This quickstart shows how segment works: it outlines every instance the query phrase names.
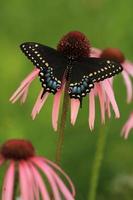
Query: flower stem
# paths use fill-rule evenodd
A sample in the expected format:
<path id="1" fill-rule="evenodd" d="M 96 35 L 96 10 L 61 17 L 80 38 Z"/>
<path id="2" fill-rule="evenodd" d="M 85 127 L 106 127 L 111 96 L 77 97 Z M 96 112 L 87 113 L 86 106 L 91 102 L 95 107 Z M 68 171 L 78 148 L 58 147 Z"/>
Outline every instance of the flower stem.
<path id="1" fill-rule="evenodd" d="M 66 122 L 67 114 L 69 103 L 69 96 L 68 91 L 69 85 L 69 81 L 66 81 L 65 87 L 64 90 L 63 104 L 62 109 L 61 118 L 60 125 L 58 131 L 58 138 L 56 152 L 56 163 L 59 164 L 60 164 L 62 150 L 64 139 L 64 133 Z"/>
<path id="2" fill-rule="evenodd" d="M 104 155 L 104 150 L 106 145 L 107 137 L 107 130 L 106 132 L 107 126 L 102 126 L 99 133 L 98 138 L 96 151 L 94 160 L 92 169 L 92 173 L 90 183 L 90 187 L 89 191 L 88 200 L 95 200 L 96 198 L 98 184 L 100 173 L 102 163 Z"/>

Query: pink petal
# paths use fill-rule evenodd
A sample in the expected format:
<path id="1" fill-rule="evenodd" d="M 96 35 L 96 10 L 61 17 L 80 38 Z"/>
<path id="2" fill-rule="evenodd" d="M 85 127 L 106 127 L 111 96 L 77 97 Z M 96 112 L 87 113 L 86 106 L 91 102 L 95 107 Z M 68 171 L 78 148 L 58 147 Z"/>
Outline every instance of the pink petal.
<path id="1" fill-rule="evenodd" d="M 102 123 L 105 123 L 105 103 L 103 90 L 101 85 L 99 84 L 101 83 L 99 83 L 95 84 L 95 85 L 97 92 L 97 93 L 99 97 L 100 106 L 101 110 L 101 119 Z"/>
<path id="2" fill-rule="evenodd" d="M 113 90 L 109 81 L 107 79 L 101 82 L 109 99 L 109 100 L 111 103 L 115 113 L 116 118 L 119 118 L 120 116 L 119 110 L 116 102 Z"/>
<path id="3" fill-rule="evenodd" d="M 75 188 L 70 178 L 69 177 L 58 165 L 47 159 L 42 157 L 38 157 L 38 159 L 42 160 L 42 162 L 50 164 L 50 165 L 58 171 L 65 177 L 68 182 L 70 186 L 72 191 L 72 195 L 75 196 L 76 192 L 75 193 Z"/>
<path id="4" fill-rule="evenodd" d="M 19 93 L 18 92 L 16 96 L 13 96 L 15 97 L 9 100 L 13 103 L 15 103 L 19 98 L 22 104 L 23 102 L 23 100 L 22 100 L 24 96 L 28 97 L 26 95 L 29 89 L 29 87 L 31 83 L 30 81 L 29 84 L 27 84 Z"/>
<path id="5" fill-rule="evenodd" d="M 108 77 L 108 79 L 110 83 L 112 87 L 113 85 L 114 77 L 110 77 L 109 79 Z"/>
<path id="6" fill-rule="evenodd" d="M 30 198 L 30 193 L 28 181 L 27 176 L 25 172 L 25 167 L 22 162 L 19 162 L 18 167 L 19 165 L 19 175 L 20 189 L 20 193 L 22 200 L 29 200 Z"/>
<path id="7" fill-rule="evenodd" d="M 125 71 L 123 71 L 122 74 L 125 81 L 125 83 L 127 90 L 127 103 L 130 103 L 132 99 L 133 92 L 132 83 L 127 72 Z"/>
<path id="8" fill-rule="evenodd" d="M 34 175 L 35 181 L 36 181 L 37 189 L 40 190 L 41 195 L 43 199 L 44 200 L 50 200 L 50 198 L 48 192 L 46 188 L 46 186 L 44 182 L 39 173 L 32 163 L 30 161 L 30 166 Z"/>
<path id="9" fill-rule="evenodd" d="M 27 96 L 26 94 L 29 87 L 31 83 L 35 78 L 37 76 L 38 76 L 40 70 L 36 68 L 36 69 L 33 70 L 24 80 L 25 81 L 22 81 L 19 87 L 13 94 L 10 99 L 11 102 L 14 103 L 22 96 L 25 95 L 23 96 Z"/>
<path id="10" fill-rule="evenodd" d="M 110 103 L 110 101 L 107 95 L 106 98 L 106 108 L 108 116 L 109 119 L 111 116 Z"/>
<path id="11" fill-rule="evenodd" d="M 74 125 L 76 121 L 79 109 L 80 105 L 80 103 L 79 99 L 76 99 L 72 98 L 71 101 L 71 121 L 72 125 Z"/>
<path id="12" fill-rule="evenodd" d="M 61 191 L 64 196 L 66 200 L 74 200 L 73 196 L 72 195 L 68 189 L 59 177 L 53 170 L 54 169 L 50 168 L 47 164 L 47 169 L 53 176 L 58 186 L 60 191 Z"/>
<path id="13" fill-rule="evenodd" d="M 24 95 L 22 95 L 20 100 L 22 104 L 25 103 L 25 102 L 27 98 L 30 84 L 29 84 L 27 88 L 25 90 L 23 94 Z"/>
<path id="14" fill-rule="evenodd" d="M 132 76 L 133 76 L 133 63 L 129 62 L 131 61 L 126 60 L 122 65 L 124 69 L 124 71 L 125 71 Z"/>
<path id="15" fill-rule="evenodd" d="M 90 130 L 93 130 L 94 128 L 95 114 L 95 97 L 94 92 L 92 89 L 89 95 L 89 120 L 88 118 Z"/>
<path id="16" fill-rule="evenodd" d="M 23 164 L 23 168 L 26 178 L 27 176 L 27 184 L 30 185 L 29 190 L 29 199 L 35 200 L 34 199 L 34 194 L 36 198 L 37 196 L 39 200 L 39 194 L 37 190 L 36 191 L 36 187 L 34 179 L 32 172 L 32 171 L 28 165 L 28 162 L 26 161 L 21 161 L 22 166 Z"/>
<path id="17" fill-rule="evenodd" d="M 52 176 L 50 171 L 49 170 L 49 169 L 45 163 L 42 164 L 39 159 L 33 159 L 33 161 L 43 172 L 47 177 L 48 180 L 50 184 L 51 188 L 52 189 L 55 200 L 61 200 L 61 196 L 60 196 L 58 188 L 55 181 Z"/>
<path id="18" fill-rule="evenodd" d="M 32 113 L 31 114 L 33 121 L 38 113 L 39 114 L 40 111 L 42 107 L 46 101 L 48 97 L 49 93 L 47 92 L 44 94 L 42 98 L 41 98 L 43 90 L 44 89 L 42 89 L 38 96 L 34 106 L 32 110 Z"/>
<path id="19" fill-rule="evenodd" d="M 15 174 L 14 176 L 15 170 L 15 166 L 13 161 L 11 161 L 8 169 L 5 176 L 4 181 L 2 192 L 2 200 L 12 200 L 13 196 L 14 188 L 14 178 Z"/>
<path id="20" fill-rule="evenodd" d="M 125 139 L 127 139 L 130 131 L 131 131 L 132 128 L 133 130 L 133 113 L 131 113 L 128 120 L 127 121 L 124 125 L 121 132 L 121 135 L 124 136 Z"/>
<path id="21" fill-rule="evenodd" d="M 93 57 L 98 57 L 96 58 L 100 57 L 102 50 L 101 50 L 97 48 L 92 47 L 91 49 L 90 56 Z"/>
<path id="22" fill-rule="evenodd" d="M 130 131 L 131 129 L 131 127 L 127 125 L 123 127 L 122 130 L 121 135 L 125 138 L 123 139 L 127 139 Z"/>
<path id="23" fill-rule="evenodd" d="M 22 81 L 22 83 L 20 84 L 25 85 L 31 80 L 32 80 L 39 75 L 40 69 L 36 68 Z"/>
<path id="24" fill-rule="evenodd" d="M 52 113 L 52 124 L 55 131 L 57 131 L 58 120 L 59 114 L 60 103 L 61 101 L 62 90 L 60 90 L 55 94 L 54 99 Z"/>

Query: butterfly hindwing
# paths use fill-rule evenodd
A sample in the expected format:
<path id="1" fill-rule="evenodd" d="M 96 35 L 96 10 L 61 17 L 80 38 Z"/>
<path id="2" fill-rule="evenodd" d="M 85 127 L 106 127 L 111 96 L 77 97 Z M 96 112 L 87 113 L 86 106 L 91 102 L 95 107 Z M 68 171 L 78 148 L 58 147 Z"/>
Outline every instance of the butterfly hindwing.
<path id="1" fill-rule="evenodd" d="M 123 69 L 121 65 L 119 63 L 112 60 L 99 58 L 85 58 L 77 62 L 72 66 L 71 71 L 71 78 L 70 82 L 69 93 L 71 98 L 76 98 L 80 99 L 88 93 L 89 93 L 92 88 L 94 87 L 94 83 L 96 82 L 103 81 L 103 80 L 111 77 L 121 72 Z"/>
<path id="2" fill-rule="evenodd" d="M 81 100 L 82 98 L 82 97 L 86 96 L 86 94 L 90 92 L 90 91 L 94 86 L 94 85 L 91 79 L 86 75 L 85 74 L 83 70 L 82 66 L 79 65 L 79 63 L 75 64 L 71 69 L 70 83 L 69 90 L 69 94 L 71 98 L 73 98 Z"/>
<path id="3" fill-rule="evenodd" d="M 62 79 L 66 68 L 66 61 L 64 57 L 58 52 L 54 49 L 44 45 L 37 43 L 31 42 L 27 42 L 20 45 L 21 50 L 24 52 L 24 53 L 31 61 L 36 67 L 40 69 L 40 73 L 39 73 L 41 84 L 42 82 L 42 86 L 44 89 L 44 91 L 48 91 L 54 93 L 54 95 L 61 86 Z"/>

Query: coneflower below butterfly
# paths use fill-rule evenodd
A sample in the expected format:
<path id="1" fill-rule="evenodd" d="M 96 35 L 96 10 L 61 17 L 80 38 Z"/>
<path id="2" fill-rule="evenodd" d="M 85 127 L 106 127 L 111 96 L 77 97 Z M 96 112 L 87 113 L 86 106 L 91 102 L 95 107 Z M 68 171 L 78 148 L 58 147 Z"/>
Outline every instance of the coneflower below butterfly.
<path id="1" fill-rule="evenodd" d="M 43 95 L 47 91 L 55 94 L 61 87 L 64 80 L 69 81 L 69 88 L 68 92 L 71 98 L 79 99 L 81 102 L 82 98 L 87 95 L 94 86 L 95 82 L 103 81 L 103 80 L 111 77 L 121 72 L 123 69 L 119 62 L 105 58 L 98 58 L 90 57 L 90 45 L 85 35 L 79 32 L 75 31 L 76 32 L 70 32 L 63 37 L 59 42 L 56 49 L 34 42 L 27 42 L 20 45 L 21 49 L 25 54 L 40 71 L 39 75 L 42 86 L 44 89 Z"/>

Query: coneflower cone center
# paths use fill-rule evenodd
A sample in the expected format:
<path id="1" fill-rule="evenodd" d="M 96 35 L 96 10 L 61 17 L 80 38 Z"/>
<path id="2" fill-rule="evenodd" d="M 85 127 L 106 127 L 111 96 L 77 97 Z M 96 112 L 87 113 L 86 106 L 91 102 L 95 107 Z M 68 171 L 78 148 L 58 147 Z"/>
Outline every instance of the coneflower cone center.
<path id="1" fill-rule="evenodd" d="M 111 59 L 120 63 L 123 63 L 125 59 L 124 55 L 119 49 L 115 48 L 107 48 L 103 50 L 100 57 L 103 58 Z"/>
<path id="2" fill-rule="evenodd" d="M 9 140 L 2 145 L 0 151 L 1 155 L 6 159 L 20 160 L 27 159 L 35 155 L 35 151 L 33 146 L 29 141 L 25 140 L 15 139 L 11 139 L 13 140 Z"/>
<path id="3" fill-rule="evenodd" d="M 77 31 L 72 31 L 74 32 L 70 32 L 67 34 L 60 40 L 58 45 L 57 46 L 57 50 L 59 51 L 65 56 L 69 59 L 71 60 L 75 60 L 83 57 L 88 57 L 90 53 L 90 45 L 88 40 L 86 36 L 82 33 Z"/>

